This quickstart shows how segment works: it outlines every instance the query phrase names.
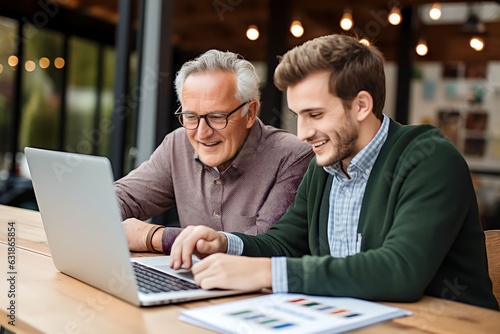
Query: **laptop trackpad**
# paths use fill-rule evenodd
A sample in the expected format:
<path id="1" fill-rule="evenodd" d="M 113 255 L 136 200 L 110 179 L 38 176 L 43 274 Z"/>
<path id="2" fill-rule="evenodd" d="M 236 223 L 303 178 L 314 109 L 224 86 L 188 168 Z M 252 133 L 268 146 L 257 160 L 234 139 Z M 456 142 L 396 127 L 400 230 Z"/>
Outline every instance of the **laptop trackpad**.
<path id="1" fill-rule="evenodd" d="M 170 261 L 169 256 L 155 256 L 151 257 L 141 257 L 130 259 L 133 261 L 138 262 L 156 269 L 174 276 L 176 276 L 194 283 L 194 277 L 190 270 L 183 269 L 177 270 L 173 270 L 169 265 Z M 193 264 L 200 260 L 194 257 L 193 260 Z"/>
<path id="2" fill-rule="evenodd" d="M 174 275 L 190 281 L 194 281 L 194 277 L 191 271 L 192 270 L 181 269 L 176 271 L 172 269 L 167 265 L 159 265 L 161 266 L 157 266 L 153 267 L 156 268 L 160 270 Z"/>

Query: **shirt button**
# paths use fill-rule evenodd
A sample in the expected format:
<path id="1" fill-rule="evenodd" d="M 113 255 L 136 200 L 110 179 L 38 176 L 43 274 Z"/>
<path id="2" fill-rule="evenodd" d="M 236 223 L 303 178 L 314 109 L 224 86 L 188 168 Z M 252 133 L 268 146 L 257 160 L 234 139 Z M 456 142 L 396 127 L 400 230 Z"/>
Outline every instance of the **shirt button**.
<path id="1" fill-rule="evenodd" d="M 219 185 L 221 185 L 222 181 L 221 183 L 221 180 L 217 179 L 219 180 L 216 180 L 215 179 L 214 184 Z"/>
<path id="2" fill-rule="evenodd" d="M 215 216 L 213 217 L 220 218 L 221 215 L 220 212 L 214 211 L 213 215 Z"/>

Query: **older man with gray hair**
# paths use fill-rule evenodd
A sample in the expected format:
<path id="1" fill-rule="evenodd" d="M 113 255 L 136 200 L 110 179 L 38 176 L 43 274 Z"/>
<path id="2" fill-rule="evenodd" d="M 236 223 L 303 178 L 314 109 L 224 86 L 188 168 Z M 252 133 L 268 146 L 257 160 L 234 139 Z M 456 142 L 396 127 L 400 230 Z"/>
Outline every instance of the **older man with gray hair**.
<path id="1" fill-rule="evenodd" d="M 257 117 L 260 105 L 259 79 L 252 64 L 235 53 L 211 50 L 184 64 L 176 76 L 175 87 L 180 106 L 175 113 L 183 127 L 169 133 L 147 161 L 114 184 L 121 209 L 123 224 L 131 250 L 169 253 L 174 240 L 185 227 L 192 225 L 204 225 L 217 230 L 258 234 L 265 232 L 283 215 L 294 199 L 296 190 L 313 155 L 310 146 L 286 131 L 267 126 Z M 178 211 L 180 227 L 166 227 L 147 223 L 143 221 L 175 206 Z"/>

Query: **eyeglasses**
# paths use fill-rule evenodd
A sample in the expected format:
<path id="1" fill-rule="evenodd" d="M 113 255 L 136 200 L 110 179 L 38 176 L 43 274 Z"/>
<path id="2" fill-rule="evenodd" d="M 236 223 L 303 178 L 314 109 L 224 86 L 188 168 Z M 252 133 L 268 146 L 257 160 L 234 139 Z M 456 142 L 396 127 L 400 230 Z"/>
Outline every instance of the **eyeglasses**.
<path id="1" fill-rule="evenodd" d="M 231 111 L 227 113 L 218 112 L 214 112 L 208 113 L 204 115 L 199 115 L 195 113 L 187 112 L 181 112 L 181 105 L 174 114 L 177 116 L 180 123 L 183 127 L 189 130 L 193 130 L 198 128 L 199 124 L 201 118 L 205 119 L 208 126 L 215 130 L 221 130 L 227 127 L 228 123 L 228 119 L 231 115 L 235 113 L 250 101 L 248 101 L 243 103 Z"/>

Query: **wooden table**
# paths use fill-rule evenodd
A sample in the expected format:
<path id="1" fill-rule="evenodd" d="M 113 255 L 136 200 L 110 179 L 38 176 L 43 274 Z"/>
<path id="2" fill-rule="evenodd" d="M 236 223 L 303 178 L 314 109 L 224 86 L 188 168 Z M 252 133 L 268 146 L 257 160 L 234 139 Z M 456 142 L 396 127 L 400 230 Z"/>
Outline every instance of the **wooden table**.
<path id="1" fill-rule="evenodd" d="M 15 222 L 16 232 L 16 261 L 15 265 L 17 282 L 16 289 L 16 319 L 15 326 L 9 325 L 8 294 L 2 282 L 0 294 L 0 325 L 16 333 L 158 333 L 162 332 L 177 333 L 212 333 L 212 332 L 183 322 L 178 319 L 181 309 L 201 306 L 255 296 L 256 294 L 163 306 L 143 308 L 133 306 L 57 271 L 53 265 L 39 213 L 0 205 L 0 231 L 1 267 L 5 273 L 2 280 L 6 281 L 9 270 L 7 261 L 8 249 L 8 222 Z M 500 313 L 486 309 L 432 297 L 425 297 L 417 303 L 384 303 L 413 311 L 414 315 L 372 326 L 356 331 L 356 333 L 434 333 L 500 333 Z"/>

